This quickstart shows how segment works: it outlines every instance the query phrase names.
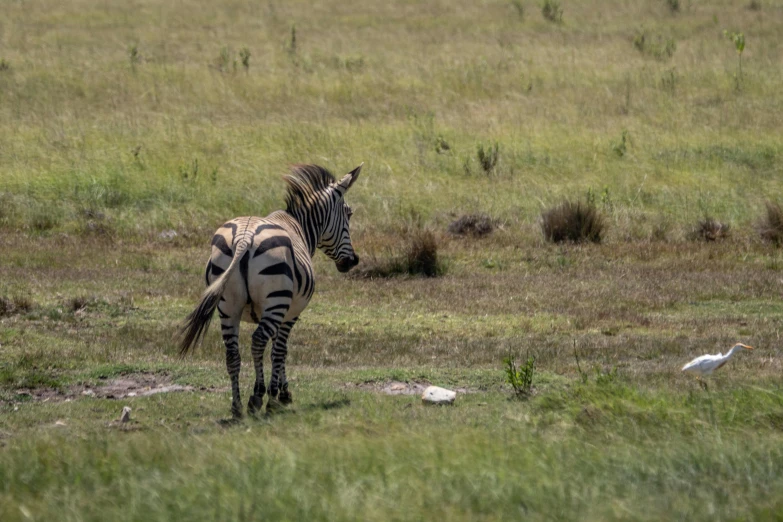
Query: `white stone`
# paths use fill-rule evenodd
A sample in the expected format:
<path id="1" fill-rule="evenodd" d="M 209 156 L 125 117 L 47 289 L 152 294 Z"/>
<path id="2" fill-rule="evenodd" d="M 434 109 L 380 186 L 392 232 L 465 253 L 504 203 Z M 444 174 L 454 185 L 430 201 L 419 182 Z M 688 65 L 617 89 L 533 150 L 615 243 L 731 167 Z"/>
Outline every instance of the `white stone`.
<path id="1" fill-rule="evenodd" d="M 124 406 L 121 415 L 120 422 L 124 423 L 130 421 L 131 408 L 126 406 Z"/>
<path id="2" fill-rule="evenodd" d="M 430 386 L 425 389 L 422 395 L 422 401 L 426 404 L 452 404 L 455 400 L 457 392 L 435 386 Z"/>

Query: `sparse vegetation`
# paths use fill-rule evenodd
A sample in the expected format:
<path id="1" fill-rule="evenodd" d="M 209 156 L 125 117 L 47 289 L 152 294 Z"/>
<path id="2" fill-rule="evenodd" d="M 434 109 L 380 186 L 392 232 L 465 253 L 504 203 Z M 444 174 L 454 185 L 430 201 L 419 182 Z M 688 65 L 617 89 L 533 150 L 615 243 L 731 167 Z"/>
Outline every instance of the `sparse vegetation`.
<path id="1" fill-rule="evenodd" d="M 6 60 L 4 59 L 0 59 L 0 72 L 10 71 L 10 63 Z"/>
<path id="2" fill-rule="evenodd" d="M 666 0 L 666 3 L 669 9 L 672 13 L 676 13 L 680 11 L 680 1 L 678 0 Z"/>
<path id="3" fill-rule="evenodd" d="M 605 227 L 605 221 L 597 209 L 592 203 L 564 201 L 562 203 L 544 212 L 541 216 L 541 226 L 544 237 L 548 240 L 556 243 L 565 241 L 580 242 L 586 241 L 600 243 Z"/>

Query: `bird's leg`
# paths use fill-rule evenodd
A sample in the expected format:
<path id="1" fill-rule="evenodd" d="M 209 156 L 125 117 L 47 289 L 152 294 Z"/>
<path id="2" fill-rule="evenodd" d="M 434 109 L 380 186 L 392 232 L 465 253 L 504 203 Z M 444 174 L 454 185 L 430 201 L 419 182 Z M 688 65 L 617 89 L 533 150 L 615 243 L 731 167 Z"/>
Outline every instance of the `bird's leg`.
<path id="1" fill-rule="evenodd" d="M 700 385 L 705 391 L 709 392 L 708 386 L 706 382 L 700 378 L 697 379 Z"/>

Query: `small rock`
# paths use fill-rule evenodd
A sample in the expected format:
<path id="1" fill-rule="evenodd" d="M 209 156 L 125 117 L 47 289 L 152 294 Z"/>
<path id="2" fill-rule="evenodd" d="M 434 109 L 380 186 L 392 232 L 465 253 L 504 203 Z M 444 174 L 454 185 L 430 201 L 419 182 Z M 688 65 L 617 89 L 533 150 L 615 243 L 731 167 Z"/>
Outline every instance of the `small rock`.
<path id="1" fill-rule="evenodd" d="M 86 389 L 82 391 L 82 395 L 89 396 L 95 396 L 95 392 L 93 390 L 89 389 Z"/>
<path id="2" fill-rule="evenodd" d="M 131 408 L 126 406 L 124 406 L 121 415 L 120 422 L 125 423 L 130 421 Z"/>
<path id="3" fill-rule="evenodd" d="M 455 400 L 456 396 L 456 392 L 436 386 L 430 386 L 423 391 L 422 400 L 425 404 L 452 404 Z"/>
<path id="4" fill-rule="evenodd" d="M 63 427 L 68 425 L 64 422 L 65 421 L 59 420 L 55 422 L 55 426 Z"/>

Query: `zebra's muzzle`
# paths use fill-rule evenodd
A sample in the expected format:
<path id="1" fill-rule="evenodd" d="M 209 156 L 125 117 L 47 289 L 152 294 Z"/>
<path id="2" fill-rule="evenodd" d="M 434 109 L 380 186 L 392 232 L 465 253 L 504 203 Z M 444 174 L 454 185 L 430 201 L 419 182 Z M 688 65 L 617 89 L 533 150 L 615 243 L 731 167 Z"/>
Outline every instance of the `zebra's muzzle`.
<path id="1" fill-rule="evenodd" d="M 341 258 L 336 261 L 336 266 L 339 272 L 344 273 L 348 271 L 359 263 L 359 256 L 355 255 L 351 258 Z"/>

